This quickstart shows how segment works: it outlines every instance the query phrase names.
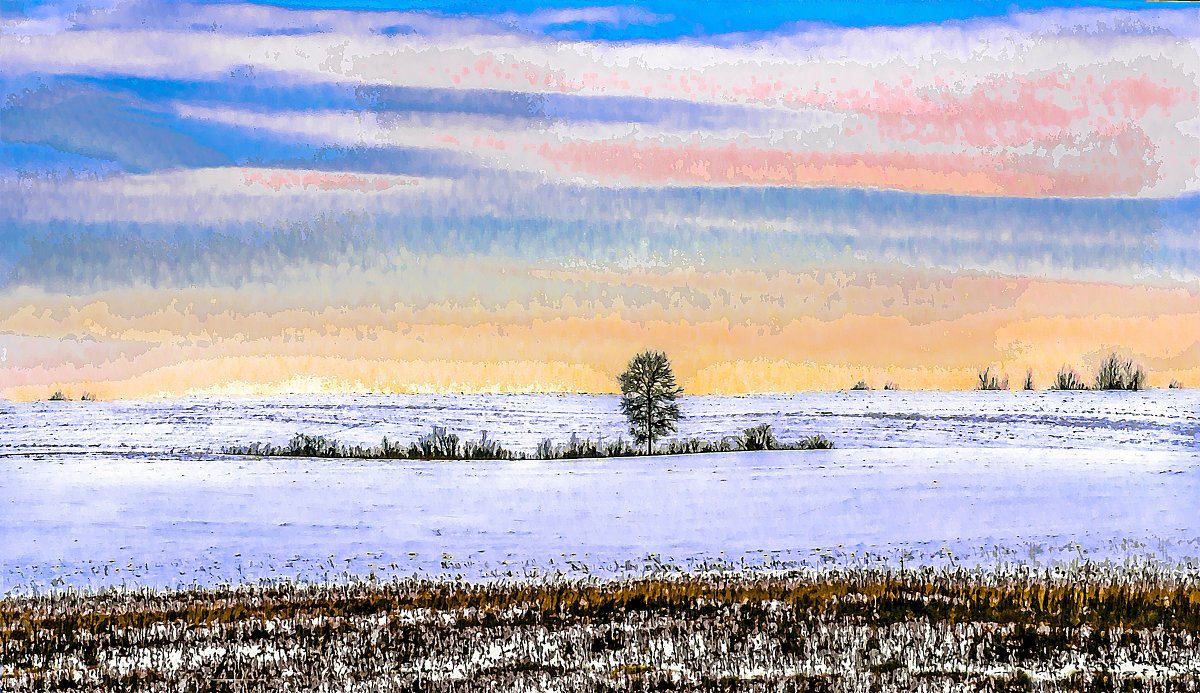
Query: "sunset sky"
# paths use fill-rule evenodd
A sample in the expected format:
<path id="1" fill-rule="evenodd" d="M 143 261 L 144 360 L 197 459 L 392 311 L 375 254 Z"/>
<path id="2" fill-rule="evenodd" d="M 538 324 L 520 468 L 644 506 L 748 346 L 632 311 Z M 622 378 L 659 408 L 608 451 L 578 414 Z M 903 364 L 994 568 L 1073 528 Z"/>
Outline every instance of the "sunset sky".
<path id="1" fill-rule="evenodd" d="M 645 2 L 616 5 L 446 0 L 270 3 L 0 2 L 0 399 L 43 399 L 56 389 L 111 398 L 288 392 L 613 391 L 616 374 L 640 348 L 664 349 L 691 394 L 844 389 L 860 378 L 907 388 L 970 389 L 980 366 L 995 365 L 1019 381 L 1030 367 L 1040 388 L 1065 363 L 1087 372 L 1111 349 L 1139 360 L 1157 387 L 1175 379 L 1200 387 L 1200 7 L 1185 3 L 943 2 Z"/>

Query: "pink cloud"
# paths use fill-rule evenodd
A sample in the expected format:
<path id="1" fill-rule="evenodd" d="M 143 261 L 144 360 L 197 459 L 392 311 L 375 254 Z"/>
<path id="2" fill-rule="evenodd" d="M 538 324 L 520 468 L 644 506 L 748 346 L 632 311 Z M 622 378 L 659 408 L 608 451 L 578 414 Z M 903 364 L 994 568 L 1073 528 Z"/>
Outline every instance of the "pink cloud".
<path id="1" fill-rule="evenodd" d="M 479 27 L 413 37 L 380 36 L 340 15 L 320 16 L 330 31 L 314 35 L 270 36 L 99 29 L 24 36 L 0 46 L 0 57 L 13 72 L 122 74 L 212 78 L 247 65 L 297 81 L 336 81 L 421 88 L 650 98 L 660 103 L 630 102 L 630 117 L 624 128 L 586 118 L 524 121 L 425 115 L 406 122 L 383 122 L 368 110 L 337 120 L 325 112 L 218 113 L 212 108 L 180 108 L 183 117 L 217 117 L 321 143 L 446 149 L 474 155 L 495 168 L 592 178 L 604 183 L 675 184 L 867 185 L 909 190 L 974 194 L 1171 197 L 1200 188 L 1200 45 L 1194 35 L 1180 35 L 1171 14 L 1137 15 L 1169 26 L 1158 32 L 1119 33 L 1103 28 L 1124 15 L 1079 10 L 952 26 L 854 29 L 814 28 L 800 36 L 774 35 L 720 45 L 683 42 L 620 44 L 480 33 Z M 368 190 L 393 185 L 378 179 L 319 179 L 252 179 L 245 183 L 272 189 Z M 706 115 L 726 106 L 719 125 L 704 125 Z M 590 19 L 598 21 L 625 10 L 609 7 Z"/>
<path id="2" fill-rule="evenodd" d="M 603 182 L 627 181 L 637 184 L 826 186 L 875 187 L 927 193 L 1021 196 L 1117 196 L 1137 194 L 1146 179 L 1156 177 L 1156 164 L 1142 156 L 1147 139 L 1128 129 L 1105 140 L 1123 154 L 1119 164 L 1098 172 L 1108 155 L 1096 150 L 1062 167 L 1036 155 L 951 154 L 890 152 L 795 152 L 729 145 L 690 144 L 673 146 L 657 142 L 574 142 L 542 145 L 537 151 L 561 173 L 593 176 Z"/>

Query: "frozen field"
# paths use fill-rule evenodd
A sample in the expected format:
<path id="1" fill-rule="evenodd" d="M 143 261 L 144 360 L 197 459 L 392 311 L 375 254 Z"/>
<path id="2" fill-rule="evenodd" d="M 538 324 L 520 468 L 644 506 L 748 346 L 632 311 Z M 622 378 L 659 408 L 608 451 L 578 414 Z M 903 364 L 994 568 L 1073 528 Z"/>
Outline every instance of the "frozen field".
<path id="1" fill-rule="evenodd" d="M 510 447 L 531 449 L 545 437 L 564 441 L 572 432 L 583 437 L 611 439 L 628 434 L 615 396 L 563 395 L 481 395 L 399 396 L 293 396 L 285 398 L 209 398 L 140 402 L 45 402 L 22 404 L 0 401 L 0 454 L 47 453 L 176 456 L 254 440 L 282 443 L 297 432 L 334 436 L 345 442 L 377 444 L 383 435 L 406 441 L 440 424 L 463 436 L 476 437 L 483 430 Z M 793 395 L 684 398 L 680 435 L 716 439 L 758 423 L 771 423 L 782 440 L 820 432 L 834 439 L 840 448 L 993 447 L 1200 450 L 1200 390 L 1154 390 L 1142 392 L 848 392 Z"/>
<path id="2" fill-rule="evenodd" d="M 331 436 L 347 442 L 377 443 L 383 435 L 406 442 L 437 424 L 471 438 L 483 431 L 509 446 L 530 449 L 543 437 L 616 437 L 624 433 L 615 398 L 586 396 L 413 396 L 210 399 L 132 403 L 0 403 L 0 591 L 120 584 L 157 586 L 292 577 L 319 579 L 344 573 L 462 575 L 472 578 L 553 573 L 624 573 L 719 564 L 781 567 L 879 561 L 920 563 L 1162 559 L 1194 562 L 1200 555 L 1200 394 L 1189 390 L 1134 393 L 957 393 L 877 392 L 685 400 L 681 434 L 715 440 L 757 423 L 771 423 L 784 441 L 819 432 L 838 443 L 834 451 L 746 453 L 594 461 L 435 463 L 229 458 L 212 452 L 227 443 L 283 442 L 297 431 Z"/>

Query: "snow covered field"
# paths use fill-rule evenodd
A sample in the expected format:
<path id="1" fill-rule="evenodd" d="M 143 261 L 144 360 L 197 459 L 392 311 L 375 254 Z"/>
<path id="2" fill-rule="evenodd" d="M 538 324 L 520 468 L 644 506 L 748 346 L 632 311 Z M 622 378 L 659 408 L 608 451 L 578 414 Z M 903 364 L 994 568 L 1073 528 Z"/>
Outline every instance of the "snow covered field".
<path id="1" fill-rule="evenodd" d="M 385 435 L 405 442 L 439 424 L 469 438 L 482 432 L 512 447 L 530 449 L 542 438 L 619 437 L 624 427 L 613 396 L 402 396 L 0 404 L 0 591 L 121 584 L 160 586 L 289 577 L 317 579 L 343 574 L 496 576 L 565 573 L 628 574 L 670 567 L 859 564 L 876 561 L 945 564 L 1152 558 L 1192 562 L 1200 557 L 1200 392 L 1185 390 L 1132 393 L 1058 392 L 965 393 L 867 392 L 785 396 L 687 398 L 680 434 L 713 440 L 758 423 L 771 423 L 782 441 L 822 432 L 839 446 L 831 451 L 753 453 L 553 462 L 410 462 L 231 458 L 212 452 L 229 443 L 283 442 L 298 430 L 372 445 Z"/>

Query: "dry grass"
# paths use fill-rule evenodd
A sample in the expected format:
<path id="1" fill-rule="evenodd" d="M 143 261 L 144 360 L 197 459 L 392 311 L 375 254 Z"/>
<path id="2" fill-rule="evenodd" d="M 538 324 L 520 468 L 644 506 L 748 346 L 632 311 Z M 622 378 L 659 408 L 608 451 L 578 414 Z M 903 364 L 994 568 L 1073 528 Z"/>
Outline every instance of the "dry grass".
<path id="1" fill-rule="evenodd" d="M 912 690 L 1195 691 L 1200 667 L 1200 578 L 1194 573 L 1087 567 L 1073 572 L 929 570 L 894 572 L 859 569 L 777 575 L 727 574 L 629 580 L 475 584 L 453 581 L 410 580 L 317 585 L 290 583 L 209 590 L 67 593 L 0 600 L 0 667 L 5 691 L 74 689 L 92 691 L 646 691 L 907 691 Z"/>

